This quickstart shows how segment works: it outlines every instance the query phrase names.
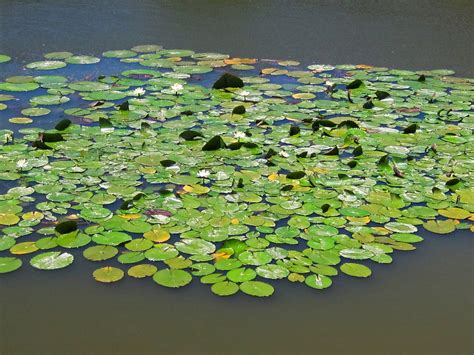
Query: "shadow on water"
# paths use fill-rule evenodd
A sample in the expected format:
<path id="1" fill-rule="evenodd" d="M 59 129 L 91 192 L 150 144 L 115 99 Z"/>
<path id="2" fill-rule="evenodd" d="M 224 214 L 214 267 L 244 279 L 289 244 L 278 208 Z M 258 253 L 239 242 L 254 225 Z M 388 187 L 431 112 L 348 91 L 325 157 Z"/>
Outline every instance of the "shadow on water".
<path id="1" fill-rule="evenodd" d="M 263 300 L 239 295 L 228 299 L 215 296 L 196 280 L 183 290 L 167 290 L 151 281 L 126 279 L 115 285 L 103 285 L 94 281 L 90 275 L 97 265 L 77 257 L 75 263 L 65 271 L 43 272 L 26 267 L 0 278 L 0 354 L 7 354 L 401 354 L 471 354 L 473 322 L 473 273 L 472 236 L 460 231 L 449 237 L 428 234 L 415 252 L 397 252 L 392 265 L 373 265 L 374 274 L 368 281 L 339 276 L 332 287 L 323 291 L 278 282 L 273 298 Z M 90 55 L 111 49 L 121 49 L 147 42 L 202 51 L 216 51 L 242 56 L 298 59 L 305 62 L 350 63 L 360 62 L 407 69 L 452 68 L 461 76 L 472 76 L 473 3 L 469 1 L 363 1 L 280 1 L 100 1 L 24 1 L 0 0 L 0 52 L 29 61 L 47 51 L 64 50 Z"/>

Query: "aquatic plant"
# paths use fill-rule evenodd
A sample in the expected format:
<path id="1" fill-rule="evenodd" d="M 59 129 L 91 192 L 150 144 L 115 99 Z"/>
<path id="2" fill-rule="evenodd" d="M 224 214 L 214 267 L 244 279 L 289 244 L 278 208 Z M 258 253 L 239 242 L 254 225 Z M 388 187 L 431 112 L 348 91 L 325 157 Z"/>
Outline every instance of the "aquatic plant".
<path id="1" fill-rule="evenodd" d="M 51 270 L 71 267 L 75 259 L 82 257 L 99 265 L 92 275 L 99 282 L 112 283 L 128 277 L 149 279 L 164 287 L 182 288 L 197 279 L 218 296 L 230 296 L 239 292 L 258 297 L 270 296 L 281 278 L 317 289 L 329 288 L 339 273 L 366 279 L 372 274 L 371 264 L 390 264 L 397 251 L 413 251 L 426 231 L 450 237 L 457 228 L 474 230 L 472 117 L 473 80 L 454 77 L 451 70 L 408 71 L 360 65 L 302 65 L 294 61 L 260 61 L 249 58 L 232 58 L 223 54 L 164 49 L 157 45 L 145 45 L 126 50 L 107 51 L 100 57 L 58 52 L 45 54 L 45 60 L 28 63 L 20 74 L 1 79 L 0 88 L 0 273 L 10 273 L 29 263 L 34 269 Z M 6 55 L 0 55 L 0 66 L 19 66 Z"/>

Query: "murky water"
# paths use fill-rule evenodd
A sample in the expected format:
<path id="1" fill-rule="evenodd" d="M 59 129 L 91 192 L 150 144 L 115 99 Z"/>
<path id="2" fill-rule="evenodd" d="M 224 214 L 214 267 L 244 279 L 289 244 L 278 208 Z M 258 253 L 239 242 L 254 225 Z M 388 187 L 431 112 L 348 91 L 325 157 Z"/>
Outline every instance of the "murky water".
<path id="1" fill-rule="evenodd" d="M 415 252 L 397 252 L 392 265 L 373 265 L 374 275 L 365 281 L 342 276 L 342 280 L 323 292 L 278 282 L 275 295 L 269 299 L 254 299 L 241 294 L 229 299 L 215 297 L 207 287 L 196 282 L 180 290 L 168 290 L 153 283 L 127 278 L 115 285 L 98 284 L 90 276 L 96 265 L 80 258 L 66 270 L 49 273 L 27 268 L 0 277 L 0 354 L 335 354 L 471 354 L 473 350 L 473 253 L 472 236 L 467 232 L 457 232 L 451 237 L 428 234 Z M 471 1 L 366 1 L 362 3 L 349 1 L 263 1 L 85 1 L 0 1 L 0 51 L 27 61 L 53 50 L 70 50 L 76 53 L 93 54 L 106 50 L 127 48 L 140 43 L 158 43 L 168 47 L 187 48 L 199 51 L 217 51 L 243 56 L 298 59 L 306 62 L 347 63 L 364 63 L 410 69 L 453 68 L 459 75 L 473 76 L 472 49 L 474 6 Z"/>

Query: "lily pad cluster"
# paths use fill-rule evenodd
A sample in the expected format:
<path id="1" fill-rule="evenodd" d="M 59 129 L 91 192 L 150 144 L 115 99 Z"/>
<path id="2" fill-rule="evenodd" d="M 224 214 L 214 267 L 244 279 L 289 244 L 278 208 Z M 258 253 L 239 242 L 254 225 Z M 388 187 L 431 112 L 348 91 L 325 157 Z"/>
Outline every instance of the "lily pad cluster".
<path id="1" fill-rule="evenodd" d="M 474 97 L 474 80 L 454 77 L 451 70 L 407 71 L 361 65 L 312 65 L 305 67 L 295 61 L 261 61 L 250 58 L 233 58 L 224 54 L 165 49 L 157 45 L 141 45 L 128 50 L 109 50 L 100 57 L 61 52 L 47 53 L 44 59 L 27 64 L 21 75 L 5 77 L 0 82 L 0 273 L 11 273 L 26 264 L 43 271 L 73 267 L 75 258 L 84 258 L 98 265 L 91 278 L 104 283 L 118 282 L 125 277 L 145 279 L 164 287 L 177 288 L 193 283 L 207 284 L 215 295 L 228 296 L 241 292 L 262 298 L 273 294 L 277 279 L 318 289 L 329 288 L 341 272 L 352 277 L 370 277 L 373 264 L 390 264 L 397 251 L 414 251 L 424 230 L 449 237 L 458 229 L 473 230 L 474 193 L 473 186 L 474 159 L 472 101 Z M 0 54 L 0 65 L 12 65 L 11 58 Z"/>

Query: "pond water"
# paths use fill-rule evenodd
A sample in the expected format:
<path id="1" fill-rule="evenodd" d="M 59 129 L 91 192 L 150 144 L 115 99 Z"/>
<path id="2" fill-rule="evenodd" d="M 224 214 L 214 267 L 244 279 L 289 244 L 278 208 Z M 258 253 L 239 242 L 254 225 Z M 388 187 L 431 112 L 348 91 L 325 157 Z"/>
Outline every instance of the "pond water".
<path id="1" fill-rule="evenodd" d="M 95 282 L 90 274 L 98 266 L 79 257 L 65 270 L 48 273 L 33 269 L 26 265 L 18 271 L 0 276 L 0 354 L 108 354 L 131 353 L 202 354 L 310 354 L 318 353 L 377 354 L 471 354 L 473 349 L 471 333 L 473 329 L 472 232 L 458 231 L 448 236 L 423 233 L 425 241 L 409 252 L 397 252 L 391 265 L 370 264 L 374 274 L 369 279 L 357 279 L 342 275 L 331 288 L 322 291 L 279 281 L 276 294 L 269 298 L 256 299 L 240 294 L 228 299 L 215 297 L 207 287 L 195 282 L 181 290 L 168 290 L 153 283 L 127 278 L 116 284 L 106 285 Z M 339 3 L 300 1 L 293 2 L 215 1 L 144 1 L 137 4 L 125 1 L 82 2 L 66 3 L 54 1 L 0 1 L 0 52 L 26 62 L 40 59 L 42 53 L 66 50 L 82 54 L 98 54 L 109 49 L 124 49 L 146 42 L 162 44 L 166 47 L 221 52 L 236 56 L 300 60 L 304 63 L 363 63 L 407 69 L 453 68 L 460 76 L 472 76 L 472 5 L 469 1 L 406 2 L 370 1 L 358 6 L 347 0 Z M 0 79 L 18 73 L 18 67 L 9 64 Z M 74 74 L 80 78 L 88 74 L 86 65 Z M 1 122 L 0 129 L 13 128 L 12 124 Z"/>

